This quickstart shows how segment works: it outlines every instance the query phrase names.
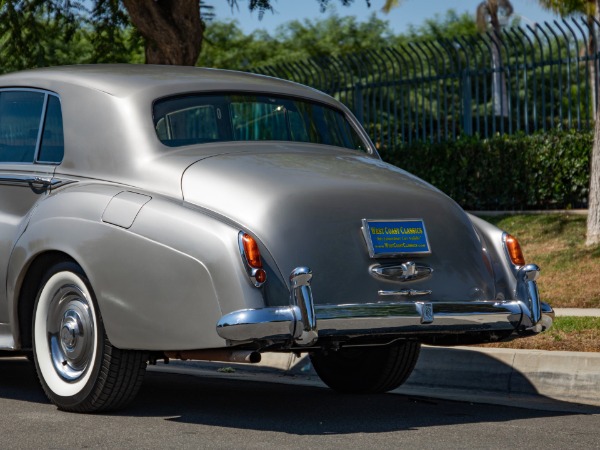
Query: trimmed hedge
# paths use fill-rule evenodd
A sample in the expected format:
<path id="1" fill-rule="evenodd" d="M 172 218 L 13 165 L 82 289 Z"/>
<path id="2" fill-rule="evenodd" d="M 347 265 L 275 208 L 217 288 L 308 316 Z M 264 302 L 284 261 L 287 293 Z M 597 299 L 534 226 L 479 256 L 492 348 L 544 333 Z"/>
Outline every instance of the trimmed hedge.
<path id="1" fill-rule="evenodd" d="M 590 159 L 594 133 L 590 131 L 553 131 L 531 135 L 499 135 L 490 139 L 481 139 L 477 137 L 462 137 L 457 140 L 440 143 L 418 142 L 381 152 L 383 159 L 416 175 L 439 188 L 468 210 L 513 210 L 586 208 L 589 187 Z"/>

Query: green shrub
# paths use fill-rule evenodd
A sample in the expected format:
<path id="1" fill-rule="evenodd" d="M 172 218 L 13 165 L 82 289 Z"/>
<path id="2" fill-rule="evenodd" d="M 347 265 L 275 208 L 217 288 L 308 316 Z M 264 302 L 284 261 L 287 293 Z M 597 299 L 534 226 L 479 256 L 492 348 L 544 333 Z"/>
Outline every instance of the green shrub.
<path id="1" fill-rule="evenodd" d="M 481 139 L 477 137 L 462 137 L 457 140 L 440 143 L 416 142 L 401 145 L 394 149 L 381 152 L 383 159 L 416 175 L 436 186 L 457 201 L 463 208 L 471 210 L 517 210 L 540 209 L 565 209 L 586 207 L 589 182 L 589 162 L 594 134 L 589 131 L 550 131 L 531 135 L 499 135 L 489 139 Z"/>

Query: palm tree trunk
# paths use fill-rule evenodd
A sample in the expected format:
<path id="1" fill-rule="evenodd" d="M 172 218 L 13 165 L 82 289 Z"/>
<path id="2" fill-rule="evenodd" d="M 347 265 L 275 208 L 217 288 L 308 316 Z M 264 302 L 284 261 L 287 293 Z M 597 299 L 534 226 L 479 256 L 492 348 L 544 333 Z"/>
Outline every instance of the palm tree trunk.
<path id="1" fill-rule="evenodd" d="M 586 244 L 587 246 L 600 244 L 600 120 L 597 116 L 595 123 L 595 133 L 591 158 L 590 187 L 588 201 L 588 214 L 587 225 Z M 600 17 L 600 0 L 596 0 L 596 17 Z M 595 49 L 594 58 L 597 58 L 597 49 Z"/>
<path id="2" fill-rule="evenodd" d="M 588 201 L 588 212 L 587 227 L 586 244 L 587 246 L 600 244 L 600 120 L 596 119 L 595 132 L 594 140 L 591 158 L 590 187 Z"/>
<path id="3" fill-rule="evenodd" d="M 589 59 L 588 64 L 588 69 L 590 88 L 590 92 L 592 104 L 592 116 L 594 120 L 596 120 L 598 109 L 598 105 L 597 86 L 598 82 L 597 77 L 597 66 L 598 62 L 595 57 L 597 44 L 597 39 L 595 22 L 593 19 L 593 15 L 589 14 L 587 16 L 587 23 L 589 31 L 587 54 Z"/>

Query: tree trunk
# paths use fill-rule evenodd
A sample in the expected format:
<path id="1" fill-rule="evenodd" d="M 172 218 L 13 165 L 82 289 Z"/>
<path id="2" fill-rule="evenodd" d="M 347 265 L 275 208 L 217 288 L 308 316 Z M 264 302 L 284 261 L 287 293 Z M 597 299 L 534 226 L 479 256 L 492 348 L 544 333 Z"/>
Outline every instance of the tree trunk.
<path id="1" fill-rule="evenodd" d="M 600 244 L 600 118 L 596 117 L 595 132 L 591 158 L 590 187 L 588 201 L 588 208 L 587 231 L 586 244 L 587 246 Z M 600 15 L 600 0 L 596 0 L 596 16 Z"/>
<path id="2" fill-rule="evenodd" d="M 200 0 L 123 0 L 123 4 L 129 13 L 131 21 L 146 41 L 145 55 L 147 64 L 187 65 L 192 66 L 196 64 L 202 46 L 204 27 L 200 14 Z"/>
<path id="3" fill-rule="evenodd" d="M 587 23 L 589 31 L 588 46 L 587 51 L 589 59 L 588 63 L 589 75 L 590 90 L 592 105 L 593 119 L 596 120 L 598 111 L 597 76 L 597 71 L 596 69 L 598 62 L 595 58 L 596 52 L 596 26 L 592 15 L 588 14 L 587 19 Z"/>
<path id="4" fill-rule="evenodd" d="M 595 133 L 591 158 L 590 187 L 588 201 L 588 210 L 587 229 L 586 246 L 600 244 L 600 119 L 596 118 Z"/>

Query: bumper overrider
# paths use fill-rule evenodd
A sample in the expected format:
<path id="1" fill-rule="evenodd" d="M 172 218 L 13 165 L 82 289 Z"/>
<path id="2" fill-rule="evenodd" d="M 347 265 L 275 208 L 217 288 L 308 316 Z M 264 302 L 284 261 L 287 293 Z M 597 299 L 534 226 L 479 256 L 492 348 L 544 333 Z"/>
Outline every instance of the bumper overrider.
<path id="1" fill-rule="evenodd" d="M 232 344 L 260 341 L 268 341 L 278 343 L 290 343 L 295 346 L 306 347 L 313 346 L 321 338 L 390 335 L 406 336 L 431 335 L 449 333 L 498 332 L 517 331 L 523 333 L 537 333 L 549 328 L 554 320 L 554 312 L 548 304 L 540 302 L 536 281 L 540 270 L 538 266 L 531 264 L 520 267 L 517 273 L 516 299 L 505 301 L 425 302 L 417 301 L 401 302 L 383 302 L 362 304 L 314 305 L 310 283 L 312 276 L 311 270 L 305 267 L 299 267 L 293 270 L 290 276 L 291 292 L 290 305 L 240 310 L 224 315 L 217 323 L 217 333 Z"/>

